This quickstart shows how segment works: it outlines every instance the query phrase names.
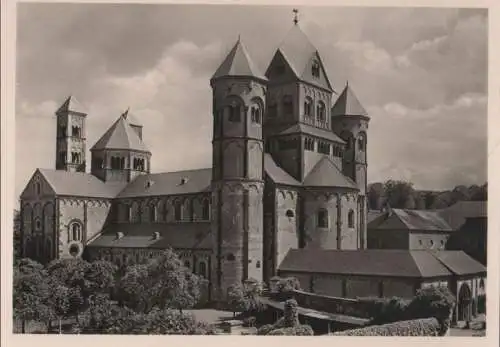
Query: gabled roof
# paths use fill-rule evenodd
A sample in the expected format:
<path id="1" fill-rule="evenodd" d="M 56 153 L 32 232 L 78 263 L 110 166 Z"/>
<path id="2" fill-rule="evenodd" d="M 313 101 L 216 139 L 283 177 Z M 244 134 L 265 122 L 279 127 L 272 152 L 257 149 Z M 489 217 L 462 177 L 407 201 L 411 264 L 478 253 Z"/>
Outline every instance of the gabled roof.
<path id="1" fill-rule="evenodd" d="M 109 226 L 104 229 L 102 234 L 88 244 L 91 247 L 108 247 L 131 248 L 149 248 L 164 249 L 168 248 L 181 249 L 211 249 L 212 245 L 210 223 L 203 222 L 203 223 L 184 223 L 175 224 L 153 223 L 146 224 L 142 223 L 136 224 L 132 223 L 114 224 Z M 155 240 L 154 236 L 155 231 L 159 233 L 160 238 Z M 117 231 L 124 233 L 121 238 L 117 238 Z"/>
<path id="2" fill-rule="evenodd" d="M 411 250 L 382 250 L 376 249 L 354 250 L 339 250 L 309 249 L 306 248 L 302 249 L 291 249 L 287 254 L 279 266 L 280 271 L 296 272 L 319 273 L 342 275 L 358 275 L 415 278 L 426 278 L 448 276 L 452 274 L 432 253 L 424 250 L 415 251 Z M 463 251 L 459 258 L 468 257 Z"/>
<path id="3" fill-rule="evenodd" d="M 260 71 L 250 57 L 243 43 L 238 38 L 238 40 L 221 64 L 212 77 L 212 79 L 229 76 L 240 77 L 255 77 L 264 80 L 268 80 Z"/>
<path id="4" fill-rule="evenodd" d="M 131 150 L 145 152 L 150 152 L 126 119 L 126 115 L 122 114 L 95 144 L 91 149 L 91 151 L 96 150 L 110 149 L 121 150 Z"/>
<path id="5" fill-rule="evenodd" d="M 418 210 L 414 210 L 392 209 L 393 215 L 400 219 L 406 227 L 410 230 L 418 230 L 441 231 L 448 232 L 453 230 L 444 219 L 443 219 L 436 213 L 432 211 Z"/>
<path id="6" fill-rule="evenodd" d="M 56 114 L 63 114 L 69 112 L 73 112 L 83 114 L 87 114 L 87 113 L 84 107 L 78 102 L 74 96 L 69 96 L 59 108 L 56 112 Z"/>
<path id="7" fill-rule="evenodd" d="M 367 116 L 368 114 L 348 84 L 346 86 L 336 101 L 332 109 L 332 116 Z"/>
<path id="8" fill-rule="evenodd" d="M 354 189 L 358 189 L 355 183 L 349 178 L 344 175 L 335 164 L 329 157 L 325 155 L 318 162 L 311 170 L 304 180 L 302 185 L 309 187 L 337 187 Z"/>
<path id="9" fill-rule="evenodd" d="M 139 175 L 121 191 L 117 198 L 170 195 L 198 193 L 206 191 L 210 191 L 212 174 L 212 168 L 207 168 L 203 169 L 189 170 L 181 171 Z"/>
<path id="10" fill-rule="evenodd" d="M 310 83 L 327 89 L 333 91 L 331 84 L 328 78 L 327 73 L 320 56 L 315 46 L 311 42 L 305 33 L 301 30 L 300 26 L 296 24 L 289 31 L 285 38 L 280 45 L 275 55 L 281 53 L 297 78 Z M 310 67 L 313 59 L 317 60 L 320 66 L 322 72 L 320 78 L 313 78 L 308 67 Z"/>
<path id="11" fill-rule="evenodd" d="M 37 169 L 53 189 L 56 195 L 72 196 L 79 197 L 86 197 L 105 198 L 110 199 L 115 197 L 118 193 L 124 187 L 124 183 L 105 183 L 91 174 L 79 172 L 70 172 L 62 170 L 46 169 Z"/>
<path id="12" fill-rule="evenodd" d="M 293 186 L 301 186 L 301 182 L 298 181 L 277 165 L 269 153 L 264 153 L 264 165 L 265 171 L 268 176 L 273 182 L 277 184 L 281 184 Z"/>
<path id="13" fill-rule="evenodd" d="M 345 144 L 346 142 L 337 135 L 331 131 L 330 131 L 301 123 L 297 123 L 287 128 L 279 133 L 280 135 L 295 134 L 306 134 L 323 139 L 326 139 L 334 142 L 339 143 Z"/>

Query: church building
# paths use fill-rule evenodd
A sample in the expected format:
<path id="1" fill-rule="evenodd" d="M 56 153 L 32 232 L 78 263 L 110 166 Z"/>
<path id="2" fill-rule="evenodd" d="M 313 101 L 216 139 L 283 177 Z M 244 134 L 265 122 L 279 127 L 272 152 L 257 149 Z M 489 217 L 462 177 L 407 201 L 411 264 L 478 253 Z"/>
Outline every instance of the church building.
<path id="1" fill-rule="evenodd" d="M 152 173 L 150 167 L 154 157 L 143 141 L 143 128 L 128 111 L 123 113 L 91 148 L 90 171 L 86 164 L 86 119 L 91 116 L 71 95 L 55 113 L 57 126 L 55 168 L 36 169 L 20 197 L 22 255 L 45 263 L 58 258 L 83 257 L 87 259 L 106 259 L 120 266 L 142 262 L 167 248 L 173 248 L 192 271 L 208 279 L 211 298 L 223 297 L 229 286 L 249 278 L 265 281 L 276 275 L 280 264 L 291 249 L 326 250 L 365 250 L 367 243 L 367 134 L 369 117 L 348 83 L 342 90 L 336 90 L 330 81 L 318 51 L 296 22 L 277 49 L 265 73 L 260 72 L 240 38 L 211 77 L 213 126 L 212 167 L 174 172 Z"/>

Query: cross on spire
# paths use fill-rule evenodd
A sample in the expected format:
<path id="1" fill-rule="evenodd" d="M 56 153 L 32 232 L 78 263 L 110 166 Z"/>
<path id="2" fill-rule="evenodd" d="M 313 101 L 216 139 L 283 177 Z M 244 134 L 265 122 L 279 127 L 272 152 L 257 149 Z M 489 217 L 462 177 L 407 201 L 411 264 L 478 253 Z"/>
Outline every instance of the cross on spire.
<path id="1" fill-rule="evenodd" d="M 299 10 L 295 8 L 293 9 L 294 17 L 293 21 L 296 26 L 298 23 L 298 16 Z"/>

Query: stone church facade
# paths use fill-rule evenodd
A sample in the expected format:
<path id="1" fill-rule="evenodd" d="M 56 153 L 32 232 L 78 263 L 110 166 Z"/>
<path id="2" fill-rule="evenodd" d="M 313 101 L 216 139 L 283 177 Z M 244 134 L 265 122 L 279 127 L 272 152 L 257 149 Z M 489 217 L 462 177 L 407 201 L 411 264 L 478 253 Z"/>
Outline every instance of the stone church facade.
<path id="1" fill-rule="evenodd" d="M 22 255 L 46 262 L 59 258 L 78 257 L 109 260 L 121 265 L 141 262 L 168 248 L 176 250 L 188 268 L 209 280 L 211 298 L 222 297 L 228 286 L 249 278 L 266 281 L 276 275 L 280 263 L 291 249 L 317 249 L 356 250 L 366 248 L 367 212 L 366 200 L 367 180 L 367 136 L 369 117 L 348 84 L 337 96 L 330 82 L 318 52 L 296 22 L 272 59 L 265 73 L 258 70 L 241 40 L 237 41 L 210 80 L 213 93 L 212 168 L 162 173 L 150 173 L 152 154 L 143 142 L 142 127 L 126 110 L 91 148 L 90 173 L 85 162 L 86 147 L 85 126 L 88 115 L 74 97 L 69 97 L 56 113 L 57 127 L 55 169 L 37 169 L 20 196 Z"/>

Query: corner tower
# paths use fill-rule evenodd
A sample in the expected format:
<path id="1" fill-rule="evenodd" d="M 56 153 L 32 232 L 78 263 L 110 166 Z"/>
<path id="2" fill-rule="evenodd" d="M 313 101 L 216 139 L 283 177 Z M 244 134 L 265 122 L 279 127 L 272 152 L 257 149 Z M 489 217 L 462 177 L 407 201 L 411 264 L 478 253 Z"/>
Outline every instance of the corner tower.
<path id="1" fill-rule="evenodd" d="M 342 160 L 343 173 L 354 181 L 360 190 L 360 196 L 358 200 L 359 207 L 360 243 L 359 248 L 366 248 L 367 218 L 367 201 L 366 197 L 367 191 L 367 133 L 370 119 L 366 111 L 350 87 L 347 82 L 345 87 L 332 108 L 332 115 L 331 119 L 333 131 L 345 141 L 346 145 Z"/>
<path id="2" fill-rule="evenodd" d="M 213 216 L 214 253 L 216 257 L 212 271 L 216 294 L 219 299 L 225 298 L 229 286 L 252 278 L 262 282 L 263 254 L 263 149 L 262 126 L 264 114 L 267 79 L 261 74 L 251 59 L 243 43 L 239 39 L 209 81 L 213 91 L 213 172 L 212 176 Z"/>
<path id="3" fill-rule="evenodd" d="M 57 121 L 56 140 L 56 170 L 61 170 L 75 172 L 85 172 L 86 168 L 85 158 L 86 150 L 85 127 L 85 123 L 87 115 L 83 108 L 80 104 L 73 96 L 69 96 L 56 112 Z"/>

